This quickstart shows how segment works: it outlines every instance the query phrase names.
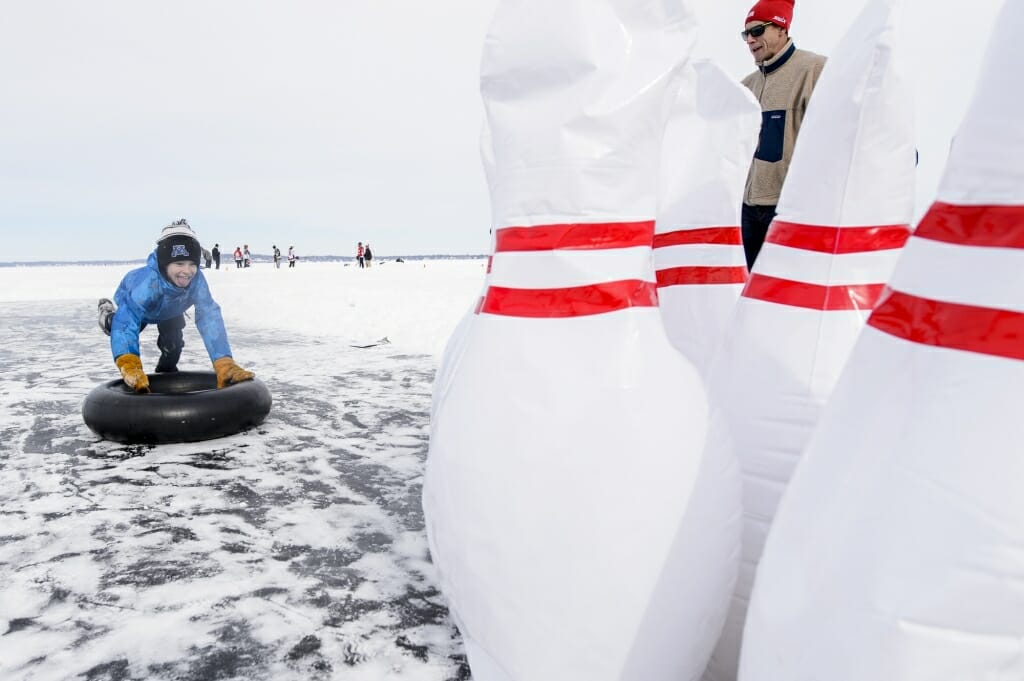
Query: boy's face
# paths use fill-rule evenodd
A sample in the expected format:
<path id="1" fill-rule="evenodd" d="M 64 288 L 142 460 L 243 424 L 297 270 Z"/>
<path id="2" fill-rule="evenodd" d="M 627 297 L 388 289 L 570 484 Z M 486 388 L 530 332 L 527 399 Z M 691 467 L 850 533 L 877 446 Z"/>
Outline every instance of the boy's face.
<path id="1" fill-rule="evenodd" d="M 184 288 L 188 286 L 198 270 L 196 264 L 190 261 L 177 261 L 169 264 L 166 269 L 166 275 L 169 281 L 179 287 Z"/>

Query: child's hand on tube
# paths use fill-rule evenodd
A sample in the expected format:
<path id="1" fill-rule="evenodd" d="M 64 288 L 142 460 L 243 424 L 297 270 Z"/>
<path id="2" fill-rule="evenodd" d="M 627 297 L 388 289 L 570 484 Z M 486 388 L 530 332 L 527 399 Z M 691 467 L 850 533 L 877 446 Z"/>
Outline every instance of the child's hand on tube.
<path id="1" fill-rule="evenodd" d="M 232 357 L 228 356 L 224 356 L 214 360 L 213 365 L 216 372 L 218 389 L 233 384 L 253 379 L 256 375 L 252 372 L 244 369 L 235 363 Z"/>
<path id="2" fill-rule="evenodd" d="M 123 354 L 116 358 L 115 362 L 121 373 L 125 384 L 131 388 L 137 393 L 150 393 L 148 377 L 144 371 L 139 356 L 134 354 Z"/>

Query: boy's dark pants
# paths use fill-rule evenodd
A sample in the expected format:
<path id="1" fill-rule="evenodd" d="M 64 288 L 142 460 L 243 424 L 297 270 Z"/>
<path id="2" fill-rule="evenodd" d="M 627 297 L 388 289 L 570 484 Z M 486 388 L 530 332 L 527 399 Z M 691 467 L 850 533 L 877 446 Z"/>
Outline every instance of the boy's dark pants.
<path id="1" fill-rule="evenodd" d="M 156 367 L 155 371 L 159 373 L 166 372 L 175 372 L 184 346 L 183 331 L 185 324 L 184 315 L 177 316 L 158 323 L 158 336 L 157 345 L 161 351 L 161 355 Z"/>

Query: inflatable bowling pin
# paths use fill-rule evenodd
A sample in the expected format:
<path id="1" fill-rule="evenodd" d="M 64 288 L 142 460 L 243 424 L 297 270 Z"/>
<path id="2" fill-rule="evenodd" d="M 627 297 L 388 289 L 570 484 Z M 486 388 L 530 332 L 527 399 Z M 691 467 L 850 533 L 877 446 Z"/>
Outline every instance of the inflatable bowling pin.
<path id="1" fill-rule="evenodd" d="M 662 171 L 654 249 L 659 302 L 670 341 L 705 375 L 720 343 L 748 274 L 742 245 L 740 217 L 743 189 L 750 160 L 754 154 L 761 118 L 760 107 L 751 93 L 714 63 L 702 59 L 686 66 L 684 82 L 672 111 L 662 150 Z"/>
<path id="2" fill-rule="evenodd" d="M 729 453 L 703 454 L 708 428 L 708 405 L 698 373 L 668 342 L 658 308 L 652 252 L 659 154 L 672 84 L 694 35 L 693 18 L 670 0 L 587 0 L 553 3 L 529 0 L 500 4 L 488 36 L 483 61 L 482 89 L 496 164 L 490 176 L 496 249 L 479 313 L 466 328 L 434 412 L 423 499 L 429 543 L 443 593 L 463 637 L 475 681 L 687 680 L 699 678 L 721 627 L 735 577 L 739 539 L 739 479 Z"/>
<path id="3" fill-rule="evenodd" d="M 727 411 L 733 443 L 743 473 L 744 533 L 740 574 L 726 626 L 706 676 L 709 681 L 735 680 L 746 607 L 763 544 L 779 502 L 826 401 L 871 310 L 887 282 L 908 234 L 913 207 L 915 158 L 910 87 L 903 71 L 896 38 L 897 1 L 872 0 L 841 42 L 825 68 L 804 119 L 776 217 L 737 306 L 727 340 L 714 363 L 709 383 L 714 403 Z"/>
<path id="4" fill-rule="evenodd" d="M 938 197 L 907 244 L 887 291 L 861 336 L 782 505 L 766 546 L 751 603 L 741 665 L 741 681 L 857 680 L 930 681 L 935 679 L 1012 680 L 1024 678 L 1024 592 L 1019 585 L 1024 566 L 1024 471 L 1019 428 L 1024 382 L 1024 98 L 1016 80 L 1024 60 L 1015 43 L 1024 26 L 1024 4 L 1008 1 L 998 19 L 974 99 L 954 141 Z"/>

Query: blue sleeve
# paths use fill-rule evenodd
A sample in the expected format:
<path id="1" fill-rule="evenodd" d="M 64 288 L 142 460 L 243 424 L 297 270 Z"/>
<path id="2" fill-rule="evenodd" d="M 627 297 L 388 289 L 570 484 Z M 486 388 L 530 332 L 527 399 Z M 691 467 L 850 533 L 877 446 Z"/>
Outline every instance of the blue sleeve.
<path id="1" fill-rule="evenodd" d="M 122 281 L 115 295 L 118 307 L 112 319 L 110 339 L 112 355 L 115 360 L 125 353 L 140 355 L 139 338 L 140 332 L 158 303 L 159 282 L 146 273 L 140 274 L 136 271 L 128 274 Z"/>
<path id="2" fill-rule="evenodd" d="M 191 286 L 195 286 L 194 295 L 196 325 L 210 358 L 211 362 L 221 357 L 232 355 L 220 307 L 213 299 L 204 276 L 199 271 Z"/>

